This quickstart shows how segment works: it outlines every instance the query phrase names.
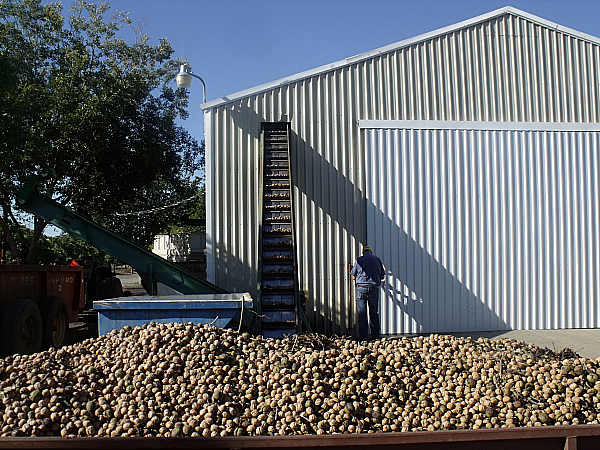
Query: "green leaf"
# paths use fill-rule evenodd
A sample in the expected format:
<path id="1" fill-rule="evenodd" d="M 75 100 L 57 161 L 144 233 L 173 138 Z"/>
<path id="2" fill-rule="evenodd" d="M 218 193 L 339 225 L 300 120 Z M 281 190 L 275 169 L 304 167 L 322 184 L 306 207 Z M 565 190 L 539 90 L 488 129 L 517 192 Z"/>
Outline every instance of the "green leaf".
<path id="1" fill-rule="evenodd" d="M 67 16 L 59 3 L 42 4 L 42 0 L 13 0 L 0 3 L 0 157 L 0 203 L 5 230 L 9 230 L 10 251 L 13 258 L 33 261 L 45 224 L 37 220 L 35 233 L 22 233 L 29 218 L 13 208 L 18 186 L 42 168 L 53 167 L 59 176 L 45 186 L 47 195 L 140 244 L 148 247 L 157 233 L 177 227 L 181 216 L 199 214 L 200 201 L 186 202 L 164 214 L 137 216 L 114 216 L 119 213 L 150 209 L 179 202 L 197 193 L 202 183 L 194 175 L 204 167 L 204 145 L 199 143 L 175 121 L 187 118 L 188 94 L 184 89 L 174 89 L 172 81 L 180 61 L 173 59 L 174 50 L 165 38 L 153 47 L 143 30 L 136 30 L 134 43 L 129 43 L 116 37 L 117 31 L 131 23 L 125 12 L 119 12 L 109 17 L 110 4 L 75 0 Z"/>

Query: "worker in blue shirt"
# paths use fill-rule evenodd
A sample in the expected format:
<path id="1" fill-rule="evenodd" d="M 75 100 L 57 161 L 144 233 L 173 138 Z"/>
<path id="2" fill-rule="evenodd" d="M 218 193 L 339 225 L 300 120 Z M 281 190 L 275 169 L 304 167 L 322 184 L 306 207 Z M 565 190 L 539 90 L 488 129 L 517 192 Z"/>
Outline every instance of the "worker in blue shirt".
<path id="1" fill-rule="evenodd" d="M 359 335 L 361 340 L 367 340 L 369 336 L 369 321 L 371 330 L 371 339 L 378 339 L 380 335 L 379 300 L 380 283 L 384 278 L 385 273 L 383 265 L 380 259 L 373 254 L 371 247 L 363 246 L 363 255 L 357 259 L 351 271 L 351 274 L 355 280 Z M 369 320 L 367 320 L 367 306 L 368 310 Z"/>

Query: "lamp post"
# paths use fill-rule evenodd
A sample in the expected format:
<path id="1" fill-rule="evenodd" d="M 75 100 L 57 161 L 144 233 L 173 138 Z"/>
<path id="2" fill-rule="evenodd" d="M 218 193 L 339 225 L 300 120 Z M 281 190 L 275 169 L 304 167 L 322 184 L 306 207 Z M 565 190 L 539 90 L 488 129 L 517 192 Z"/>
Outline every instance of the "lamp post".
<path id="1" fill-rule="evenodd" d="M 201 77 L 192 73 L 190 68 L 187 64 L 183 64 L 180 66 L 180 70 L 176 77 L 176 82 L 178 87 L 187 88 L 191 86 L 192 77 L 199 79 L 202 83 L 203 87 L 203 103 L 206 103 L 206 88 L 205 83 Z"/>
<path id="2" fill-rule="evenodd" d="M 177 86 L 183 88 L 188 89 L 191 85 L 192 77 L 199 79 L 203 86 L 203 103 L 206 103 L 206 86 L 204 80 L 199 76 L 192 73 L 190 67 L 186 64 L 180 65 L 180 70 L 176 77 Z M 213 211 L 209 206 L 213 204 L 212 197 L 212 192 L 211 183 L 208 182 L 212 168 L 212 157 L 210 152 L 207 152 L 206 161 L 206 167 L 205 171 L 207 175 L 206 190 L 207 208 L 206 214 L 207 212 L 206 226 L 207 234 L 209 237 L 208 231 L 212 222 Z M 214 263 L 212 259 L 213 255 L 213 245 L 207 241 L 207 277 L 213 282 L 215 278 L 214 271 Z M 205 137 L 206 135 L 206 130 L 202 130 Z"/>

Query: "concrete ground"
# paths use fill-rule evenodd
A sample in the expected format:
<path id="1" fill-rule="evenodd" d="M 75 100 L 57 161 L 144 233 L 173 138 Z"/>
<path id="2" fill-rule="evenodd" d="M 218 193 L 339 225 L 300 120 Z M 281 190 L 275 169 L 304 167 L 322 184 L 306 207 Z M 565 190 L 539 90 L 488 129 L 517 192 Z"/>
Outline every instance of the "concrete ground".
<path id="1" fill-rule="evenodd" d="M 487 337 L 491 339 L 501 339 L 505 338 L 518 340 L 533 344 L 539 347 L 557 351 L 568 348 L 585 358 L 596 359 L 600 358 L 600 329 L 574 329 L 564 330 L 543 330 L 482 332 L 463 334 L 459 334 L 462 336 L 468 335 L 475 338 L 482 337 Z"/>

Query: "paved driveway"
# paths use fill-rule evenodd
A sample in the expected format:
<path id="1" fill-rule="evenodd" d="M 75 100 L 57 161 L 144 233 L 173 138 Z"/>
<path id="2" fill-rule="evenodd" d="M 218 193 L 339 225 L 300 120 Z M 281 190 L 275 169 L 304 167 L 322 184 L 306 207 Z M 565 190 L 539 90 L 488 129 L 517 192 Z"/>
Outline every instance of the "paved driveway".
<path id="1" fill-rule="evenodd" d="M 554 351 L 570 348 L 583 357 L 592 359 L 596 359 L 600 358 L 600 329 L 575 329 L 571 330 L 541 330 L 497 332 L 461 333 L 461 336 L 471 336 L 475 338 L 482 337 L 488 337 L 492 339 L 507 338 L 520 340 L 537 345 L 538 347 L 547 348 Z"/>

